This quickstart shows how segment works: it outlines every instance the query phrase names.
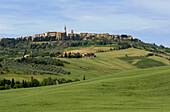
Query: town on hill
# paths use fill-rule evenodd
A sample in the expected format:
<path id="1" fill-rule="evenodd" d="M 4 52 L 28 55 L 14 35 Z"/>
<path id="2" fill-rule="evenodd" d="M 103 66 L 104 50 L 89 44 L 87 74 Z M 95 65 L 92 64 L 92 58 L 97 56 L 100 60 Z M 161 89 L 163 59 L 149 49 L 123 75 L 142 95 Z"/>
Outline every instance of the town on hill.
<path id="1" fill-rule="evenodd" d="M 59 32 L 53 31 L 47 32 L 43 34 L 36 34 L 32 36 L 28 36 L 21 38 L 17 38 L 17 40 L 23 40 L 38 41 L 45 41 L 52 40 L 50 41 L 66 40 L 87 40 L 101 37 L 108 38 L 114 38 L 116 40 L 130 40 L 134 38 L 130 35 L 122 34 L 124 35 L 112 35 L 108 33 L 99 34 L 97 33 L 83 33 L 77 34 L 79 33 L 74 33 L 73 29 L 72 31 L 71 29 L 71 33 L 68 33 L 67 35 L 66 26 L 64 26 L 64 32 Z"/>
<path id="2" fill-rule="evenodd" d="M 137 98 L 137 102 L 147 95 L 149 97 L 156 98 L 157 102 L 162 106 L 160 102 L 161 100 L 163 103 L 162 97 L 164 94 L 169 97 L 169 91 L 167 91 L 169 80 L 170 66 L 170 48 L 160 45 L 146 43 L 129 35 L 111 35 L 108 33 L 101 34 L 93 33 L 82 33 L 78 34 L 73 32 L 67 34 L 65 25 L 64 32 L 47 32 L 43 34 L 39 34 L 18 38 L 2 38 L 0 41 L 0 92 L 2 93 L 0 97 L 6 103 L 0 103 L 0 105 L 4 110 L 11 111 L 11 110 L 3 105 L 14 105 L 10 103 L 15 101 L 14 107 L 19 108 L 29 108 L 26 110 L 34 111 L 28 105 L 34 106 L 32 105 L 40 106 L 37 110 L 41 108 L 43 112 L 45 105 L 55 107 L 56 109 L 66 107 L 65 104 L 76 105 L 79 99 L 88 99 L 84 102 L 88 103 L 90 99 L 97 102 L 102 102 L 105 97 L 111 103 L 119 98 L 120 101 L 126 99 L 128 103 L 131 96 L 133 100 Z M 162 104 L 166 107 L 170 106 L 168 101 Z M 24 104 L 20 104 L 23 98 L 25 100 Z M 16 100 L 13 101 L 14 97 L 20 99 L 20 101 Z M 122 106 L 121 101 L 117 106 Z M 71 91 L 71 96 L 75 96 L 75 99 L 69 95 Z M 20 89 L 18 88 L 31 88 L 29 89 Z M 47 87 L 52 84 L 54 86 Z M 78 99 L 76 95 L 80 95 Z M 18 89 L 17 92 L 13 89 Z M 165 93 L 162 95 L 162 90 Z M 153 99 L 153 104 L 156 102 Z M 114 95 L 116 97 L 109 97 Z M 44 102 L 41 101 L 42 97 Z M 12 89 L 8 91 L 2 91 Z M 46 96 L 43 96 L 45 92 Z M 87 95 L 81 95 L 85 93 Z M 155 108 L 154 104 L 152 108 Z M 71 110 L 67 108 L 65 110 Z M 145 102 L 146 100 L 141 101 Z M 26 96 L 22 97 L 26 94 Z"/>

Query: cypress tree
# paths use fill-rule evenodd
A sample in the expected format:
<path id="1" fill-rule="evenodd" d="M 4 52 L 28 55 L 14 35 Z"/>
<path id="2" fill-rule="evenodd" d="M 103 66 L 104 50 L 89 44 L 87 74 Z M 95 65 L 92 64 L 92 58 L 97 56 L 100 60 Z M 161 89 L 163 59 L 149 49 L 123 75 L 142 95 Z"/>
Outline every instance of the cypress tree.
<path id="1" fill-rule="evenodd" d="M 84 75 L 83 80 L 85 80 L 85 76 Z"/>
<path id="2" fill-rule="evenodd" d="M 5 87 L 5 85 L 6 81 L 4 77 L 3 83 Z"/>
<path id="3" fill-rule="evenodd" d="M 13 77 L 12 79 L 11 88 L 13 88 L 15 84 L 14 81 Z"/>
<path id="4" fill-rule="evenodd" d="M 25 80 L 25 88 L 29 87 L 28 86 L 27 82 Z"/>
<path id="5" fill-rule="evenodd" d="M 25 84 L 24 79 L 22 83 L 22 84 L 25 89 Z"/>

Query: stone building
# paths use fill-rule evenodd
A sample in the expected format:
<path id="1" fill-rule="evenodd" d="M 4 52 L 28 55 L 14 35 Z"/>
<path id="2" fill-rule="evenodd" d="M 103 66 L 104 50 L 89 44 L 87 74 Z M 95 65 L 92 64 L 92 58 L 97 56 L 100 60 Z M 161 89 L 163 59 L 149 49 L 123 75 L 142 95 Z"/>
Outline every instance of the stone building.
<path id="1" fill-rule="evenodd" d="M 80 34 L 78 34 L 74 33 L 73 29 L 72 29 L 70 34 L 69 32 L 67 39 L 70 40 L 76 40 L 80 39 Z"/>
<path id="2" fill-rule="evenodd" d="M 64 40 L 65 39 L 67 35 L 66 30 L 66 25 L 64 28 L 64 32 L 54 32 L 56 31 L 51 32 L 53 31 L 47 32 L 44 34 L 37 34 L 32 37 L 32 40 L 34 40 L 34 38 L 39 37 L 44 37 L 42 38 L 49 37 L 56 37 L 56 40 Z"/>
<path id="3" fill-rule="evenodd" d="M 45 33 L 45 37 L 56 37 L 56 40 L 65 40 L 65 39 L 67 35 L 66 29 L 66 25 L 64 28 L 64 32 L 47 32 Z"/>
<path id="4" fill-rule="evenodd" d="M 38 37 L 42 37 L 45 38 L 45 34 L 37 34 L 33 36 L 32 35 L 32 40 L 33 42 L 34 38 Z"/>
<path id="5" fill-rule="evenodd" d="M 23 38 L 26 40 L 32 40 L 32 36 L 27 36 Z"/>
<path id="6" fill-rule="evenodd" d="M 46 40 L 46 37 L 51 38 L 58 40 L 89 40 L 101 37 L 108 38 L 112 38 L 116 40 L 122 40 L 133 39 L 133 37 L 132 36 L 123 34 L 124 35 L 111 35 L 108 33 L 101 33 L 103 34 L 95 33 L 82 33 L 78 34 L 73 32 L 75 31 L 71 30 L 71 34 L 70 32 L 67 37 L 66 26 L 64 26 L 64 32 L 62 32 L 50 31 L 43 34 L 37 34 L 33 36 L 27 36 L 21 39 L 31 40 L 33 41 L 36 39 L 34 38 L 39 38 L 41 37 L 40 41 L 41 40 Z"/>

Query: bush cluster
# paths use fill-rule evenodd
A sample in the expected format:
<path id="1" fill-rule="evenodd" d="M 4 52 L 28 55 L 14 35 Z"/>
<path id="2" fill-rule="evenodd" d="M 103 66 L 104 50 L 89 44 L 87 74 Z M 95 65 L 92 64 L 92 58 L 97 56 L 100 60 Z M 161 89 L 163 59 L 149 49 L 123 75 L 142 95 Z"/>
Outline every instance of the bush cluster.
<path id="1" fill-rule="evenodd" d="M 15 79 L 9 80 L 6 79 L 0 80 L 0 90 L 4 90 L 14 88 L 14 89 L 19 88 L 23 88 L 34 87 L 43 86 L 52 85 L 61 84 L 73 82 L 77 81 L 81 81 L 77 79 L 73 80 L 70 80 L 72 79 L 67 80 L 63 78 L 57 78 L 53 79 L 50 77 L 43 79 L 43 81 L 41 81 L 41 82 L 36 79 L 35 80 L 32 76 L 31 79 L 31 81 L 28 81 L 28 82 L 24 80 L 22 82 L 18 81 L 13 80 Z"/>

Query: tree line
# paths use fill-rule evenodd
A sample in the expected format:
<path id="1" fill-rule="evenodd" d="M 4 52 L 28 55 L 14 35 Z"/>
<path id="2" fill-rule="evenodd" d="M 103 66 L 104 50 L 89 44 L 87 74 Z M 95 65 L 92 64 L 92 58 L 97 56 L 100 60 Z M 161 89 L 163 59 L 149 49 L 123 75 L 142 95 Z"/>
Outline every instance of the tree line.
<path id="1" fill-rule="evenodd" d="M 75 79 L 75 80 L 68 79 L 68 80 L 64 78 L 54 78 L 54 79 L 50 77 L 46 78 L 41 81 L 38 80 L 33 78 L 34 77 L 31 77 L 31 81 L 24 81 L 26 80 L 20 81 L 14 81 L 16 80 L 12 78 L 12 80 L 5 79 L 5 78 L 1 80 L 0 81 L 0 90 L 12 89 L 13 87 L 13 89 L 20 88 L 25 88 L 34 87 L 43 86 L 52 85 L 61 84 L 73 82 L 77 81 L 81 81 L 79 79 Z M 83 80 L 85 80 L 85 76 L 84 75 Z"/>

